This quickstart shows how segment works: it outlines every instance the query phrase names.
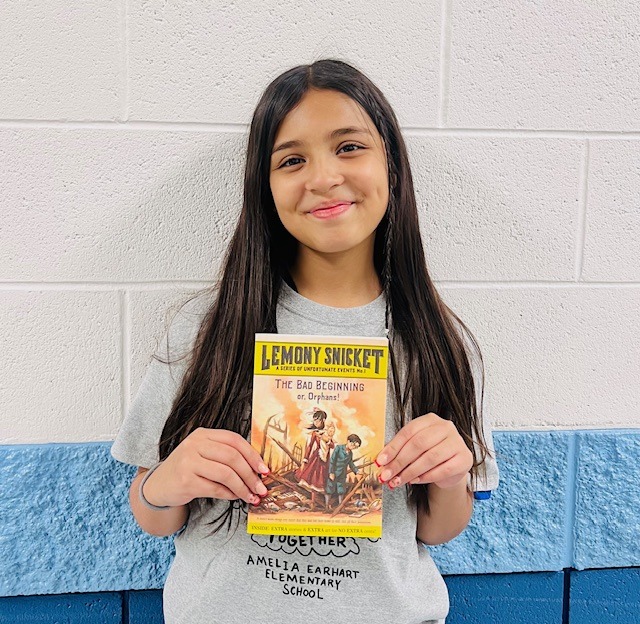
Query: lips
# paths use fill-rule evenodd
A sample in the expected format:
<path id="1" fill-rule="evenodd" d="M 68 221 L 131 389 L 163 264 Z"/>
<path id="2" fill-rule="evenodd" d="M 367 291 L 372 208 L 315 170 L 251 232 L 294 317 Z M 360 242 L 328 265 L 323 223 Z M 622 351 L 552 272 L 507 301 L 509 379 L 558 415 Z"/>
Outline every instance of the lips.
<path id="1" fill-rule="evenodd" d="M 309 214 L 310 214 L 317 218 L 325 219 L 337 216 L 349 210 L 353 203 L 354 202 L 340 202 L 314 208 Z"/>

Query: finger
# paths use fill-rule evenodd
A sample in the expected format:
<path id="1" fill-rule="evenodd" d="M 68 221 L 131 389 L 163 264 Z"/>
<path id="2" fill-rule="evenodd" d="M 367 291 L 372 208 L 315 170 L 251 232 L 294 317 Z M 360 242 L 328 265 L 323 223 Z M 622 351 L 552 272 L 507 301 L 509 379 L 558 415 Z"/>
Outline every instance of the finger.
<path id="1" fill-rule="evenodd" d="M 375 462 L 379 467 L 386 465 L 395 458 L 404 445 L 419 431 L 430 424 L 432 413 L 415 419 L 400 429 L 400 430 L 389 443 L 383 449 L 378 455 Z"/>
<path id="2" fill-rule="evenodd" d="M 405 468 L 389 481 L 389 486 L 393 488 L 405 483 L 408 483 L 451 459 L 456 455 L 457 445 L 449 439 L 446 438 L 428 450 L 411 462 L 407 464 Z"/>
<path id="3" fill-rule="evenodd" d="M 250 489 L 233 469 L 228 465 L 202 458 L 197 467 L 196 474 L 212 482 L 217 483 L 222 485 L 233 493 L 233 498 L 239 498 L 249 503 L 253 503 L 258 498 Z"/>
<path id="4" fill-rule="evenodd" d="M 234 500 L 237 498 L 234 493 L 222 484 L 211 481 L 203 477 L 196 475 L 195 494 L 194 498 L 212 498 L 230 500 Z"/>
<path id="5" fill-rule="evenodd" d="M 229 467 L 240 477 L 247 487 L 254 493 L 260 495 L 266 495 L 267 491 L 265 486 L 247 461 L 244 455 L 234 447 L 217 441 L 208 440 L 208 443 L 202 446 L 199 450 L 200 454 L 204 459 L 221 463 Z"/>
<path id="6" fill-rule="evenodd" d="M 465 478 L 468 471 L 464 469 L 464 463 L 456 456 L 421 475 L 412 481 L 412 483 L 433 483 L 442 487 L 450 487 Z"/>
<path id="7" fill-rule="evenodd" d="M 428 451 L 437 446 L 447 438 L 448 433 L 444 427 L 428 427 L 418 431 L 415 435 L 406 442 L 392 461 L 385 465 L 380 475 L 380 480 L 384 483 L 388 482 L 399 474 L 409 466 L 420 458 Z"/>
<path id="8" fill-rule="evenodd" d="M 220 429 L 205 429 L 205 434 L 208 439 L 225 444 L 234 448 L 243 455 L 247 462 L 256 473 L 267 474 L 269 470 L 257 450 L 253 448 L 247 440 L 237 433 L 228 430 Z"/>

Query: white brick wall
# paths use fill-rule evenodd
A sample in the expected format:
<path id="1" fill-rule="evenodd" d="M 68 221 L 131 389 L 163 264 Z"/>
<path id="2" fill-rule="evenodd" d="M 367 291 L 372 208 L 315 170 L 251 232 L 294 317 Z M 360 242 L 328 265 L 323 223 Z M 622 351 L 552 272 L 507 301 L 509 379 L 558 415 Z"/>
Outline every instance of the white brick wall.
<path id="1" fill-rule="evenodd" d="M 469 324 L 483 345 L 488 379 L 487 398 L 496 425 L 502 428 L 639 427 L 640 309 L 640 10 L 633 0 L 610 2 L 453 1 L 431 2 L 345 2 L 257 3 L 253 1 L 170 3 L 165 0 L 75 3 L 4 0 L 0 9 L 0 315 L 2 359 L 0 365 L 0 443 L 111 440 L 162 332 L 167 308 L 214 278 L 241 202 L 243 151 L 253 107 L 265 86 L 284 69 L 325 57 L 340 57 L 365 71 L 384 91 L 399 116 L 410 151 L 429 266 L 445 298 Z"/>

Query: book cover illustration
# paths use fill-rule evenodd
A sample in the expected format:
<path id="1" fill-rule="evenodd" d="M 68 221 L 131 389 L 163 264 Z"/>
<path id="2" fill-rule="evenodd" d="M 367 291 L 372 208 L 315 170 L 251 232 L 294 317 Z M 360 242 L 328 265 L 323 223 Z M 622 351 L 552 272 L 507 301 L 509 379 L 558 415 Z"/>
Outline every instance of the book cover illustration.
<path id="1" fill-rule="evenodd" d="M 256 334 L 252 411 L 251 444 L 262 456 L 271 473 L 262 480 L 269 491 L 259 505 L 249 507 L 247 532 L 261 534 L 340 536 L 375 538 L 382 535 L 382 486 L 378 480 L 375 459 L 384 446 L 388 356 L 387 338 Z"/>

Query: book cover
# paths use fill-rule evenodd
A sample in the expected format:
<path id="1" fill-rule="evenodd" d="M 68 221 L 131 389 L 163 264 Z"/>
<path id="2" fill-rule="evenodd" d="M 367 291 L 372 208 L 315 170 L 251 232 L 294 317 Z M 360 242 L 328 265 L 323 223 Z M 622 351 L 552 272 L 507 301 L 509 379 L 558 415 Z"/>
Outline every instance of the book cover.
<path id="1" fill-rule="evenodd" d="M 261 455 L 271 471 L 263 480 L 268 492 L 259 505 L 249 507 L 248 533 L 269 534 L 376 538 L 382 535 L 382 486 L 378 480 L 375 458 L 384 447 L 388 357 L 388 340 L 384 338 L 264 334 L 256 334 L 252 410 L 251 444 Z"/>

